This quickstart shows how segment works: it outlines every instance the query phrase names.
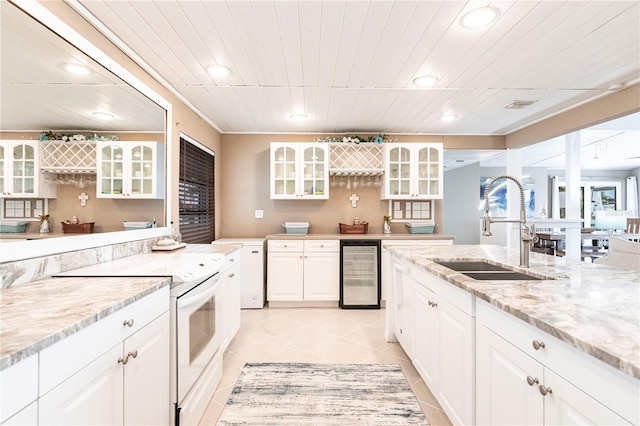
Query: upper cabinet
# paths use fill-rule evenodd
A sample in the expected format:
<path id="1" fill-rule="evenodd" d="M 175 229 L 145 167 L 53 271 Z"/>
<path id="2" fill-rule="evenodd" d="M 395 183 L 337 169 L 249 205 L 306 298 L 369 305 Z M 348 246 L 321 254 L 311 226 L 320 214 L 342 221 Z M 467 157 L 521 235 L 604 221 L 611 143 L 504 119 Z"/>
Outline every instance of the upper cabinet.
<path id="1" fill-rule="evenodd" d="M 162 144 L 155 142 L 138 142 L 110 141 L 108 142 L 98 142 L 97 149 L 97 186 L 96 190 L 98 198 L 164 198 L 164 160 Z"/>
<path id="2" fill-rule="evenodd" d="M 443 199 L 443 143 L 392 143 L 385 145 L 385 172 L 382 199 L 403 199 L 414 200 Z"/>
<path id="3" fill-rule="evenodd" d="M 319 143 L 285 143 L 275 142 L 271 144 L 270 157 L 270 199 L 329 199 L 329 145 Z"/>
<path id="4" fill-rule="evenodd" d="M 56 192 L 55 184 L 51 181 L 46 180 L 40 170 L 40 141 L 8 140 L 2 140 L 0 143 L 0 186 L 2 189 L 2 197 L 7 198 L 55 198 Z"/>

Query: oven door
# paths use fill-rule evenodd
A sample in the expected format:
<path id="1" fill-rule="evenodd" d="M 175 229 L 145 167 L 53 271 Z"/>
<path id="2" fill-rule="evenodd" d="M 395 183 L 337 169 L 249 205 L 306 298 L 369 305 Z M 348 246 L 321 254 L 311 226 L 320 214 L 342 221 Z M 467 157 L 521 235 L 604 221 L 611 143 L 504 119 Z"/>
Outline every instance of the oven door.
<path id="1" fill-rule="evenodd" d="M 178 402 L 182 401 L 214 356 L 221 345 L 222 323 L 221 298 L 218 294 L 218 276 L 211 277 L 184 294 L 178 297 L 176 301 L 176 328 L 177 350 L 177 386 Z"/>

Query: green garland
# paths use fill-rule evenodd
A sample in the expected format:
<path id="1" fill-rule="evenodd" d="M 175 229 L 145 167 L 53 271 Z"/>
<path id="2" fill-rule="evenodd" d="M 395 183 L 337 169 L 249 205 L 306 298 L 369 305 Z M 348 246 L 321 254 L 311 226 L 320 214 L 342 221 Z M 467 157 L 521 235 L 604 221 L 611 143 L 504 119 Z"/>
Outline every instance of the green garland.
<path id="1" fill-rule="evenodd" d="M 328 136 L 321 138 L 319 137 L 315 138 L 315 142 L 322 143 L 353 143 L 357 144 L 362 143 L 372 143 L 381 144 L 387 142 L 389 142 L 388 135 L 378 134 L 378 136 L 366 136 L 350 135 L 341 137 L 337 136 Z"/>

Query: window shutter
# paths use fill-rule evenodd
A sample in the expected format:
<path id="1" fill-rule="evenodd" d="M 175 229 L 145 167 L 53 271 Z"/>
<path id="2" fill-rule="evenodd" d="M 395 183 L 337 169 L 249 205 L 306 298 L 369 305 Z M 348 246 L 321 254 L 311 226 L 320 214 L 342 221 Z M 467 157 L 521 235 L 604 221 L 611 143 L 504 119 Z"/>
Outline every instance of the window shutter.
<path id="1" fill-rule="evenodd" d="M 181 137 L 180 144 L 179 209 L 179 228 L 184 242 L 191 243 L 201 243 L 208 244 L 215 239 L 215 201 L 214 168 L 214 156 L 204 151 Z"/>

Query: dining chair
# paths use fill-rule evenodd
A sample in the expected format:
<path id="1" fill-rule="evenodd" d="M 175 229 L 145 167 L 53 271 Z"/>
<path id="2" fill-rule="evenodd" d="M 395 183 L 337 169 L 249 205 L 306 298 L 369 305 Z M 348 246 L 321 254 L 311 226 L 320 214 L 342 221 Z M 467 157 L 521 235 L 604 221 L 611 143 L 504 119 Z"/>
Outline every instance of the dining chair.
<path id="1" fill-rule="evenodd" d="M 626 221 L 627 222 L 626 231 L 627 234 L 640 234 L 640 218 L 627 218 Z M 632 238 L 630 239 L 637 242 L 640 241 L 636 238 Z"/>

